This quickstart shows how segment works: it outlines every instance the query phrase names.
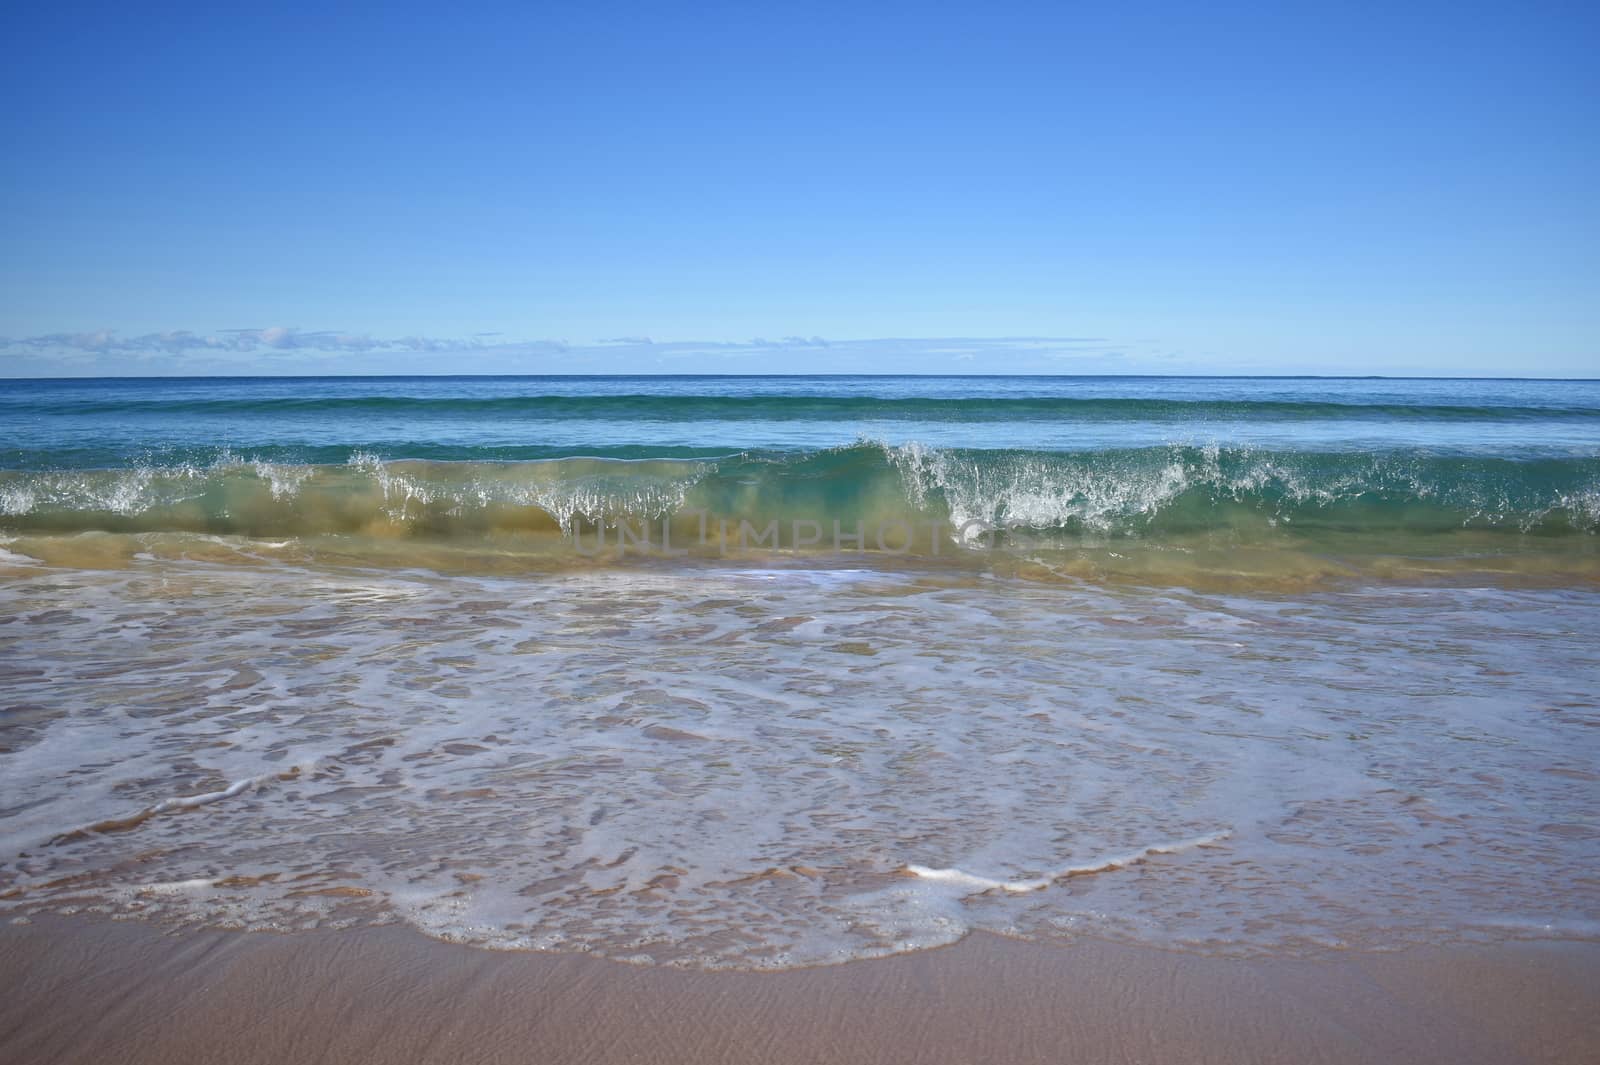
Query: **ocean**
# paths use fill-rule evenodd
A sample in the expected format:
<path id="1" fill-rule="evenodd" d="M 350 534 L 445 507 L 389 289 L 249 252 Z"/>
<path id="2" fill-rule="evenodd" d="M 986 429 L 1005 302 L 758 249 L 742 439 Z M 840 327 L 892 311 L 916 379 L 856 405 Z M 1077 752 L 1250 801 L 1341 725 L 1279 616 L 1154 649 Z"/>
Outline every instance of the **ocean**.
<path id="1" fill-rule="evenodd" d="M 1047 943 L 1091 936 L 1227 955 L 1387 949 L 1421 943 L 1600 937 L 1600 381 L 1068 377 L 772 377 L 145 378 L 0 383 L 0 918 L 87 911 L 169 924 L 284 929 L 394 923 L 481 947 L 581 951 L 644 964 L 784 969 L 928 948 L 980 929 Z"/>

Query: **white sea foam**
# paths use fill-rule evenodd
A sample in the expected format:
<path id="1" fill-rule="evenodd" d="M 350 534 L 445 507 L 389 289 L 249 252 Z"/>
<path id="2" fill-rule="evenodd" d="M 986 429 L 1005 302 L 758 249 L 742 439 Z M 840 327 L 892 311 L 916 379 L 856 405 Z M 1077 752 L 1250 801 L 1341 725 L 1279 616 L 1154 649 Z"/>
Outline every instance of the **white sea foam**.
<path id="1" fill-rule="evenodd" d="M 1013 893 L 1027 893 L 1041 890 L 1065 878 L 1126 868 L 1143 862 L 1153 856 L 1179 853 L 1193 848 L 1217 844 L 1228 838 L 1230 832 L 1222 831 L 1180 841 L 1149 846 L 1117 856 L 1065 866 L 1047 875 L 1030 879 L 1004 880 L 975 875 L 957 868 L 931 868 L 915 864 L 906 866 L 906 871 L 920 878 L 954 885 L 974 893 L 996 890 Z"/>
<path id="2" fill-rule="evenodd" d="M 315 468 L 305 465 L 291 465 L 255 460 L 249 464 L 255 473 L 268 482 L 272 497 L 276 500 L 288 500 L 297 496 L 302 485 L 315 475 Z"/>
<path id="3" fill-rule="evenodd" d="M 170 797 L 147 809 L 146 813 L 153 815 L 181 809 L 190 809 L 233 797 L 256 785 L 258 779 L 247 779 L 234 782 L 227 787 L 217 791 L 195 795 Z"/>
<path id="4" fill-rule="evenodd" d="M 143 894 L 172 895 L 207 890 L 215 887 L 217 881 L 213 878 L 198 878 L 182 881 L 149 883 L 138 885 L 136 892 Z"/>
<path id="5" fill-rule="evenodd" d="M 1454 938 L 1581 934 L 1593 903 L 1581 886 L 1598 858 L 1594 690 L 1600 689 L 1600 595 L 1579 590 L 1368 589 L 1290 597 L 1219 596 L 795 566 L 602 569 L 541 580 L 175 563 L 158 559 L 121 572 L 29 567 L 0 582 L 8 710 L 0 719 L 0 910 L 18 916 L 84 906 L 172 921 L 283 929 L 398 919 L 439 937 L 495 947 L 577 950 L 673 965 L 787 967 L 921 949 L 982 929 L 1047 940 L 1086 934 L 1239 953 L 1337 941 L 1356 948 Z"/>
<path id="6" fill-rule="evenodd" d="M 1193 485 L 1222 481 L 1216 447 L 1203 449 L 1199 465 L 1181 457 L 1181 449 L 1174 449 L 1170 461 L 1154 466 L 1118 466 L 1115 460 L 1027 454 L 1001 459 L 988 455 L 973 457 L 912 442 L 898 446 L 880 445 L 905 480 L 909 497 L 920 508 L 937 492 L 948 507 L 951 524 L 970 541 L 982 536 L 981 527 L 1051 529 L 1074 523 L 1090 530 L 1105 531 L 1125 526 L 1130 519 L 1152 517 Z M 1271 475 L 1259 468 L 1251 475 L 1264 480 Z"/>

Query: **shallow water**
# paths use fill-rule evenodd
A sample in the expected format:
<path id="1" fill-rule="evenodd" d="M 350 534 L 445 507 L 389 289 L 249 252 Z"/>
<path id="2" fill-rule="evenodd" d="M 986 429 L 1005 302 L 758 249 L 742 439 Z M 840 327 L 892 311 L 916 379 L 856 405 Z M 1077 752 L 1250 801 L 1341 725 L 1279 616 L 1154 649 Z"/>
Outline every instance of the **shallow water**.
<path id="1" fill-rule="evenodd" d="M 666 964 L 772 967 L 831 962 L 947 943 L 976 927 L 1045 940 L 1090 935 L 1238 953 L 1599 933 L 1600 755 L 1600 594 L 1546 589 L 1391 588 L 1244 596 L 856 568 L 660 565 L 531 579 L 146 562 L 115 572 L 14 564 L 0 582 L 8 708 L 1 737 L 0 884 L 12 913 L 90 909 L 173 921 L 278 928 L 396 919 L 438 936 L 491 946 L 571 949 Z"/>

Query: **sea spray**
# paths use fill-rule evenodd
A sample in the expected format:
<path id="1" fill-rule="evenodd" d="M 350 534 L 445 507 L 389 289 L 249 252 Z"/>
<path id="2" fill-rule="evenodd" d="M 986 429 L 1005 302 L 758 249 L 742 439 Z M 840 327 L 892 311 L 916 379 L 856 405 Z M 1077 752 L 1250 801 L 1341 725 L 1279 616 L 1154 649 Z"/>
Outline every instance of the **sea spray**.
<path id="1" fill-rule="evenodd" d="M 1540 535 L 1591 534 L 1600 522 L 1600 458 L 1481 459 L 1394 451 L 1354 455 L 1179 446 L 1073 452 L 950 449 L 862 442 L 849 446 L 795 454 L 745 453 L 704 460 L 626 460 L 580 457 L 528 462 L 444 462 L 393 459 L 359 451 L 339 465 L 300 465 L 234 456 L 208 465 L 144 466 L 125 469 L 0 471 L 0 523 L 8 532 L 201 531 L 249 536 L 357 533 L 382 525 L 389 535 L 476 536 L 500 528 L 571 530 L 575 520 L 656 520 L 683 512 L 737 523 L 882 521 L 980 523 L 998 529 L 1123 536 L 1294 525 L 1381 536 L 1395 530 L 1481 529 Z"/>

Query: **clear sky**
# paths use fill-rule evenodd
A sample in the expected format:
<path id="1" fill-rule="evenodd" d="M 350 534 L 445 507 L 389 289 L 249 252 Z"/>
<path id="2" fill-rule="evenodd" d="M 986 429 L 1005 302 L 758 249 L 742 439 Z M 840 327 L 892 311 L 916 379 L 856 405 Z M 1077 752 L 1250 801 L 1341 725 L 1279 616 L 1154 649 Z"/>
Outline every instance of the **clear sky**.
<path id="1" fill-rule="evenodd" d="M 180 372 L 925 370 L 1600 375 L 1600 5 L 1589 3 L 675 4 L 331 5 L 108 5 L 6 4 L 0 70 L 0 374 Z"/>

